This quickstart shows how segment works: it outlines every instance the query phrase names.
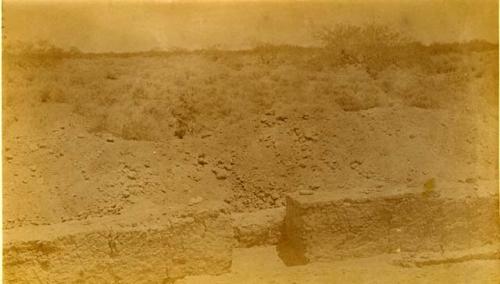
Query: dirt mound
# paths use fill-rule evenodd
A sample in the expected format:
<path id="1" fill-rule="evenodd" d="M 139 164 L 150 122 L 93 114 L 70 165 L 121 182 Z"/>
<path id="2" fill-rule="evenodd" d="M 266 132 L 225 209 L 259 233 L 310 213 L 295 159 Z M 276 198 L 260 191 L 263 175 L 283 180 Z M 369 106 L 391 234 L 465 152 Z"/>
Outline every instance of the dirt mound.
<path id="1" fill-rule="evenodd" d="M 7 57 L 5 61 L 4 97 L 5 169 L 4 175 L 5 227 L 62 222 L 121 213 L 138 204 L 186 204 L 193 198 L 225 200 L 236 212 L 284 206 L 283 193 L 298 189 L 346 190 L 360 186 L 381 187 L 388 184 L 407 184 L 418 188 L 433 178 L 437 184 L 447 181 L 469 183 L 498 178 L 497 131 L 497 54 L 493 51 L 456 51 L 425 53 L 430 64 L 390 64 L 374 73 L 362 64 L 334 64 L 325 57 L 325 50 L 313 48 L 270 47 L 248 51 L 211 51 L 129 56 L 77 56 L 41 61 L 33 58 Z"/>

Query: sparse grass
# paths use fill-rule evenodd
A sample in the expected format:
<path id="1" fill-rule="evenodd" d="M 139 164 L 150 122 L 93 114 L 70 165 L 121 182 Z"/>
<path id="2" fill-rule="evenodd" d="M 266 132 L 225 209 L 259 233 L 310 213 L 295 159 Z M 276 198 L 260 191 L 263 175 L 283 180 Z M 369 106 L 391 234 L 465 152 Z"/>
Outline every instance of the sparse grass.
<path id="1" fill-rule="evenodd" d="M 426 46 L 416 43 L 397 33 L 379 26 L 357 27 L 344 26 L 322 32 L 325 48 L 309 48 L 263 45 L 244 51 L 222 51 L 216 49 L 192 52 L 186 51 L 155 52 L 121 55 L 90 55 L 75 52 L 72 56 L 59 50 L 64 56 L 51 57 L 35 56 L 8 55 L 4 63 L 9 71 L 6 82 L 7 86 L 14 85 L 25 93 L 37 95 L 36 101 L 46 103 L 66 103 L 72 105 L 75 112 L 88 118 L 92 131 L 107 131 L 128 139 L 147 140 L 162 140 L 195 135 L 206 126 L 205 121 L 212 121 L 216 124 L 232 123 L 238 119 L 260 115 L 277 104 L 314 103 L 332 110 L 355 111 L 391 105 L 395 103 L 422 108 L 445 108 L 461 102 L 470 95 L 468 87 L 473 80 L 480 81 L 481 94 L 490 104 L 497 104 L 496 90 L 498 74 L 496 62 L 498 62 L 497 47 L 482 42 Z M 14 93 L 6 92 L 9 105 L 18 100 L 9 99 Z"/>

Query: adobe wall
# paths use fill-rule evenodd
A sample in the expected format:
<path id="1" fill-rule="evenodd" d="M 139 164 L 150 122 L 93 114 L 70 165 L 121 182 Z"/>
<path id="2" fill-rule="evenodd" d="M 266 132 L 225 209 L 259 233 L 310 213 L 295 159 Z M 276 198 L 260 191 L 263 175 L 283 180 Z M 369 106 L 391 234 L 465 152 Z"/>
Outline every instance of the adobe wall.
<path id="1" fill-rule="evenodd" d="M 285 240 L 281 247 L 282 255 L 290 258 L 290 262 L 299 263 L 340 259 L 347 257 L 358 257 L 397 252 L 421 252 L 430 251 L 439 252 L 466 249 L 496 242 L 499 240 L 499 209 L 497 188 L 493 187 L 480 192 L 466 187 L 457 185 L 444 188 L 438 188 L 432 193 L 413 188 L 400 188 L 384 192 L 365 194 L 361 191 L 341 192 L 332 193 L 326 192 L 315 192 L 309 196 L 293 193 L 288 195 L 285 222 Z"/>
<path id="2" fill-rule="evenodd" d="M 221 206 L 212 205 L 201 208 L 188 208 L 172 213 L 165 213 L 159 216 L 147 216 L 147 220 L 131 223 L 128 218 L 103 218 L 82 222 L 68 223 L 8 230 L 4 234 L 4 278 L 9 283 L 72 283 L 81 280 L 103 283 L 120 281 L 120 283 L 156 283 L 167 282 L 187 275 L 204 274 L 218 274 L 230 271 L 232 259 L 233 233 L 230 216 Z"/>

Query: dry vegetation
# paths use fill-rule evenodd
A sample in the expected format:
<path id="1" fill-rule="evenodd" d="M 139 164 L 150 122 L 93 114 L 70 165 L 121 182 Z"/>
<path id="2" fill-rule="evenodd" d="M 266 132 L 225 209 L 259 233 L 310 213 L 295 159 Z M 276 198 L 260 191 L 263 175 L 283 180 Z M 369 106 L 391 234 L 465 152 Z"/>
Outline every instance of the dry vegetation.
<path id="1" fill-rule="evenodd" d="M 325 45 L 321 48 L 262 45 L 251 50 L 233 51 L 214 50 L 150 52 L 127 54 L 87 54 L 75 50 L 65 51 L 43 44 L 26 48 L 6 47 L 4 51 L 4 128 L 7 159 L 4 194 L 6 202 L 6 228 L 27 224 L 39 224 L 118 213 L 136 204 L 147 202 L 156 204 L 185 203 L 196 195 L 208 199 L 224 199 L 237 211 L 282 206 L 284 192 L 304 187 L 342 190 L 361 185 L 411 184 L 421 191 L 421 186 L 430 179 L 463 182 L 498 178 L 497 131 L 498 46 L 482 42 L 422 45 L 383 27 L 373 26 L 363 27 L 341 26 L 318 33 Z"/>

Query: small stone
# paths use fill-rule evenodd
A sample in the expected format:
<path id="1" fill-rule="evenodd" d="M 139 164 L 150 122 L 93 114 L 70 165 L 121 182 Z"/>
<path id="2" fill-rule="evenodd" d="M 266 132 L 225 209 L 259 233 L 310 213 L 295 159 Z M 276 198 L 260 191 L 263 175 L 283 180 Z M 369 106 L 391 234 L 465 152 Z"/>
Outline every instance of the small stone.
<path id="1" fill-rule="evenodd" d="M 350 165 L 351 169 L 355 170 L 357 168 L 363 163 L 357 160 L 355 160 L 351 162 Z"/>
<path id="2" fill-rule="evenodd" d="M 468 178 L 464 181 L 467 183 L 471 184 L 476 183 L 477 180 L 474 178 Z"/>
<path id="3" fill-rule="evenodd" d="M 208 164 L 207 159 L 206 161 L 205 156 L 204 154 L 200 154 L 198 157 L 198 164 L 203 165 L 204 165 Z"/>
<path id="4" fill-rule="evenodd" d="M 271 198 L 274 200 L 276 200 L 280 198 L 280 194 L 276 192 L 272 192 L 274 193 L 271 193 Z"/>
<path id="5" fill-rule="evenodd" d="M 299 193 L 301 195 L 310 195 L 314 194 L 314 191 L 310 190 L 307 190 L 303 189 L 305 190 L 300 190 Z"/>
<path id="6" fill-rule="evenodd" d="M 203 198 L 199 196 L 197 197 L 191 198 L 189 201 L 189 205 L 192 206 L 202 202 L 203 200 Z"/>
<path id="7" fill-rule="evenodd" d="M 182 128 L 178 129 L 177 128 L 174 132 L 174 135 L 180 139 L 181 139 L 185 136 L 186 132 L 186 129 Z"/>
<path id="8" fill-rule="evenodd" d="M 30 151 L 34 152 L 34 151 L 38 150 L 38 146 L 35 144 L 30 144 L 29 147 Z"/>
<path id="9" fill-rule="evenodd" d="M 309 129 L 308 129 L 304 131 L 304 135 L 303 135 L 306 140 L 312 141 L 316 141 L 318 140 L 318 136 L 317 133 L 316 133 Z"/>
<path id="10" fill-rule="evenodd" d="M 31 166 L 30 169 L 32 172 L 36 172 L 37 169 L 36 166 Z"/>
<path id="11" fill-rule="evenodd" d="M 279 115 L 281 116 L 278 116 L 277 115 L 276 120 L 285 122 L 285 121 L 289 118 L 283 115 Z"/>
<path id="12" fill-rule="evenodd" d="M 212 171 L 215 175 L 217 179 L 221 180 L 225 180 L 228 176 L 228 174 L 226 170 L 222 169 L 213 169 Z"/>
<path id="13" fill-rule="evenodd" d="M 114 142 L 114 138 L 110 136 L 106 138 L 106 141 L 110 143 L 113 143 Z"/>
<path id="14" fill-rule="evenodd" d="M 209 132 L 205 132 L 207 133 L 203 133 L 201 136 L 202 139 L 204 139 L 212 136 L 213 135 Z"/>
<path id="15" fill-rule="evenodd" d="M 201 179 L 201 177 L 197 175 L 194 175 L 189 177 L 193 178 L 191 179 L 194 180 L 195 182 L 199 182 Z"/>
<path id="16" fill-rule="evenodd" d="M 320 186 L 319 184 L 311 184 L 313 185 L 309 185 L 309 189 L 315 191 L 313 190 L 317 190 L 321 187 Z"/>
<path id="17" fill-rule="evenodd" d="M 127 175 L 128 178 L 132 180 L 135 180 L 136 178 L 136 172 L 134 171 L 129 171 Z"/>
<path id="18" fill-rule="evenodd" d="M 267 126 L 272 126 L 272 122 L 268 119 L 266 118 L 264 118 L 260 120 L 261 123 Z"/>

